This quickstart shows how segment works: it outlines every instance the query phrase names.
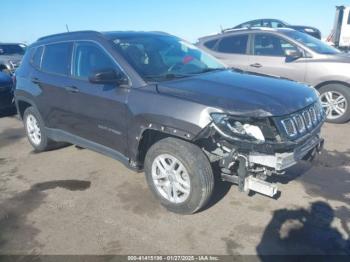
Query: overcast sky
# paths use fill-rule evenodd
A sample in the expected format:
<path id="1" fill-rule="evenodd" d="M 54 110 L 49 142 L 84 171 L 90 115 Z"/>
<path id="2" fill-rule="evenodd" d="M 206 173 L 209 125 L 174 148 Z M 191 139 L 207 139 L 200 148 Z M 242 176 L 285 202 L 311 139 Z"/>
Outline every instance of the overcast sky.
<path id="1" fill-rule="evenodd" d="M 0 20 L 0 42 L 25 42 L 30 43 L 42 36 L 66 31 L 66 23 L 71 31 L 82 30 L 96 30 L 100 31 L 121 30 L 142 30 L 147 31 L 152 30 L 165 31 L 181 37 L 193 42 L 199 37 L 220 31 L 220 26 L 225 28 L 234 26 L 248 20 L 259 18 L 278 18 L 293 24 L 309 25 L 317 27 L 322 31 L 323 37 L 327 36 L 332 28 L 336 5 L 350 5 L 350 1 L 328 0 L 298 0 L 288 1 L 266 0 L 262 1 L 254 0 L 176 0 L 171 1 L 163 0 L 69 0 L 32 0 L 28 1 L 18 0 L 2 0 L 0 6 L 1 13 Z"/>

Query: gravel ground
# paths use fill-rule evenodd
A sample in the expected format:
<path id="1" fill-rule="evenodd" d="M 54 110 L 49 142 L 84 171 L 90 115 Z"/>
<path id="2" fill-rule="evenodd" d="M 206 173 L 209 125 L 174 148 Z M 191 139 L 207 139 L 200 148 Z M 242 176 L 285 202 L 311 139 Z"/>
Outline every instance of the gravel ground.
<path id="1" fill-rule="evenodd" d="M 216 192 L 208 208 L 194 215 L 184 216 L 173 214 L 162 208 L 153 197 L 147 188 L 144 175 L 132 172 L 116 161 L 88 150 L 80 150 L 72 146 L 49 152 L 35 154 L 24 135 L 22 123 L 15 117 L 1 117 L 0 122 L 0 254 L 202 254 L 340 254 L 349 253 L 350 221 L 350 125 L 324 125 L 323 134 L 326 140 L 324 153 L 313 163 L 301 163 L 291 169 L 283 176 L 276 179 L 281 193 L 279 199 L 273 199 L 256 194 L 250 195 L 239 193 L 236 187 L 223 183 L 218 183 Z"/>

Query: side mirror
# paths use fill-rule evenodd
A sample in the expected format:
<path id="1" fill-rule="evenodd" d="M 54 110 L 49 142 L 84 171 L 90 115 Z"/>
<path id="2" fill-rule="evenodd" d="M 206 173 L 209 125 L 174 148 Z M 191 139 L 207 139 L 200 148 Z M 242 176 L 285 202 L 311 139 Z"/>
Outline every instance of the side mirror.
<path id="1" fill-rule="evenodd" d="M 129 82 L 127 78 L 124 74 L 120 73 L 113 69 L 103 69 L 105 70 L 100 70 L 94 73 L 89 77 L 89 81 L 92 83 L 97 84 L 112 84 L 120 86 L 129 84 Z"/>
<path id="2" fill-rule="evenodd" d="M 296 60 L 302 57 L 303 56 L 302 52 L 298 51 L 300 50 L 287 49 L 285 52 L 286 57 L 286 61 L 289 62 Z"/>

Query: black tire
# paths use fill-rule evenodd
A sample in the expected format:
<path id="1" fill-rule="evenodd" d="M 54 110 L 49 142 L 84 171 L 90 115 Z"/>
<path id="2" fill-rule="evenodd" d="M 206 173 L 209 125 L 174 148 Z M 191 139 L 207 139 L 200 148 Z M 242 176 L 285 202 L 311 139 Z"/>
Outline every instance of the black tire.
<path id="1" fill-rule="evenodd" d="M 47 135 L 44 127 L 45 127 L 44 123 L 41 117 L 39 112 L 33 107 L 29 107 L 24 111 L 23 120 L 25 129 L 28 140 L 34 149 L 35 152 L 41 152 L 54 149 L 59 147 L 63 145 L 50 139 L 49 139 Z M 28 132 L 27 121 L 27 120 L 29 116 L 33 116 L 36 120 L 38 124 L 38 128 L 40 129 L 41 136 L 40 143 L 37 144 L 32 141 Z"/>
<path id="2" fill-rule="evenodd" d="M 346 122 L 350 120 L 350 87 L 344 85 L 338 84 L 330 84 L 328 85 L 322 86 L 319 90 L 319 91 L 321 95 L 327 92 L 333 91 L 334 92 L 340 93 L 346 100 L 347 104 L 347 108 L 344 114 L 338 118 L 332 119 L 327 118 L 326 122 L 341 124 Z"/>
<path id="3" fill-rule="evenodd" d="M 213 191 L 214 185 L 214 178 L 212 168 L 208 158 L 201 149 L 197 146 L 188 142 L 175 138 L 165 138 L 154 144 L 147 152 L 145 160 L 145 169 L 146 179 L 149 187 L 153 193 L 160 201 L 163 206 L 170 211 L 182 214 L 190 214 L 194 213 L 206 205 Z M 152 164 L 156 157 L 163 154 L 167 154 L 177 158 L 186 169 L 187 170 L 190 182 L 190 191 L 186 200 L 181 203 L 173 203 L 161 195 L 154 183 L 152 177 Z"/>

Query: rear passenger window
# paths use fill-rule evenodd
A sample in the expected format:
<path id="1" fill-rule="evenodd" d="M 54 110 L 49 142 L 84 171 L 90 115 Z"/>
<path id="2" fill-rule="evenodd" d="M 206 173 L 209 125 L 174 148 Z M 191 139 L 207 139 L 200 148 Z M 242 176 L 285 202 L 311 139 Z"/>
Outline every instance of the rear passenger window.
<path id="1" fill-rule="evenodd" d="M 217 48 L 219 52 L 229 53 L 236 54 L 246 54 L 248 38 L 248 35 L 239 35 L 237 36 L 233 36 L 222 38 L 222 39 L 218 45 L 218 48 Z"/>
<path id="2" fill-rule="evenodd" d="M 76 77 L 87 80 L 92 74 L 100 70 L 107 69 L 115 69 L 116 67 L 115 63 L 112 60 L 101 48 L 92 43 L 82 42 L 76 44 L 74 58 L 73 71 L 73 75 Z"/>
<path id="3" fill-rule="evenodd" d="M 46 72 L 62 75 L 69 75 L 70 68 L 71 58 L 72 43 L 61 43 L 57 44 L 54 44 L 45 46 L 44 53 L 42 61 L 41 69 Z"/>
<path id="4" fill-rule="evenodd" d="M 218 41 L 218 39 L 214 39 L 216 40 L 211 40 L 204 43 L 204 47 L 205 46 L 210 49 L 213 49 L 215 45 Z"/>
<path id="5" fill-rule="evenodd" d="M 41 60 L 43 51 L 43 47 L 41 46 L 36 48 L 32 57 L 31 62 L 36 68 L 40 69 L 41 64 Z"/>

